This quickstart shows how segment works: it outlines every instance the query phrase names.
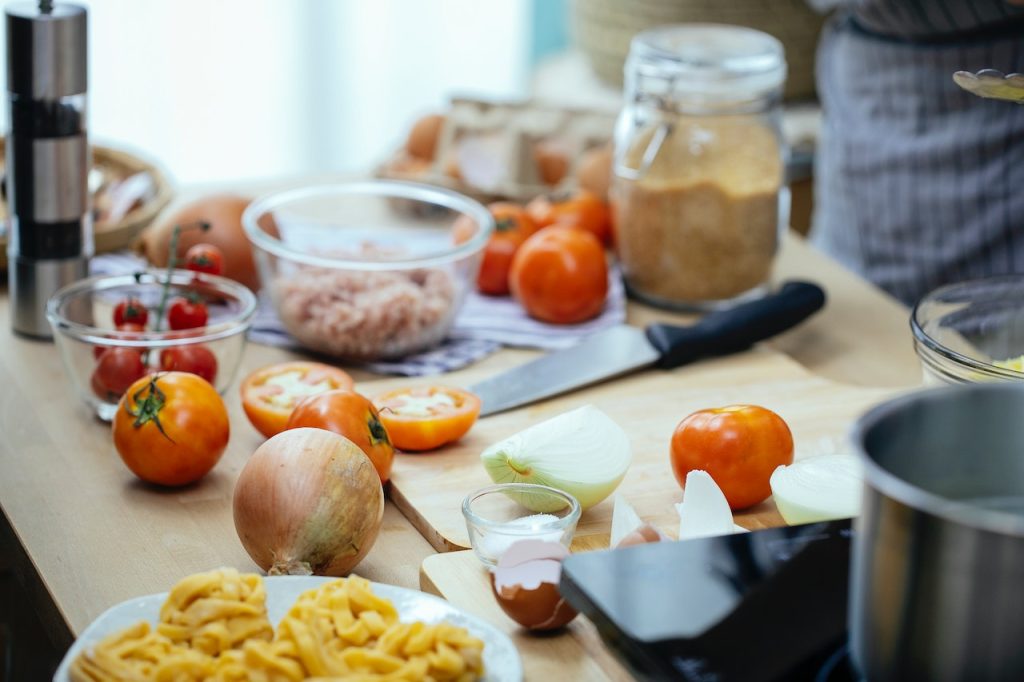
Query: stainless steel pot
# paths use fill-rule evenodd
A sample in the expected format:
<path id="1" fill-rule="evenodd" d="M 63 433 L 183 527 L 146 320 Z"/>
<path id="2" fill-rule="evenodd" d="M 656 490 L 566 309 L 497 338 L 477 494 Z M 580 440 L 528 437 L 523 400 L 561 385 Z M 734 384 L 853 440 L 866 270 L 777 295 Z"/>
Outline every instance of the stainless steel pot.
<path id="1" fill-rule="evenodd" d="M 865 460 L 865 499 L 856 534 L 851 573 L 850 610 L 851 653 L 856 667 L 871 682 L 927 680 L 1024 680 L 1024 388 L 1010 384 L 975 384 L 914 393 L 879 406 L 858 420 L 853 437 Z"/>

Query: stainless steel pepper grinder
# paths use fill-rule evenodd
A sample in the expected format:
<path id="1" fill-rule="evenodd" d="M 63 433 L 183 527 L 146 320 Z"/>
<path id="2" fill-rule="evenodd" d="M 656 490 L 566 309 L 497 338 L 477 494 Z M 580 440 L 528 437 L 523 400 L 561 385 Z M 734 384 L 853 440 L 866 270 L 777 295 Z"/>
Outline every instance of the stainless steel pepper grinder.
<path id="1" fill-rule="evenodd" d="M 9 288 L 13 331 L 29 336 L 50 338 L 52 333 L 45 316 L 45 305 L 52 294 L 64 285 L 85 277 L 93 250 L 93 240 L 88 179 L 90 160 L 86 122 L 87 86 L 87 13 L 85 7 L 42 0 L 37 4 L 25 2 L 6 7 L 8 126 L 6 142 L 6 194 L 9 212 Z"/>

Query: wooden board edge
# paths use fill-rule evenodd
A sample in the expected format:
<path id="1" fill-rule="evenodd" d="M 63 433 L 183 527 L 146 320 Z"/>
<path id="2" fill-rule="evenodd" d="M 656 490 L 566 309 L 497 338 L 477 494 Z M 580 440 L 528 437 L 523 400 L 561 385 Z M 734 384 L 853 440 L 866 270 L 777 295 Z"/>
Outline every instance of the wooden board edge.
<path id="1" fill-rule="evenodd" d="M 443 553 L 468 550 L 472 548 L 452 542 L 432 527 L 428 521 L 424 518 L 401 492 L 398 487 L 392 483 L 389 487 L 389 498 L 394 505 L 437 552 Z"/>

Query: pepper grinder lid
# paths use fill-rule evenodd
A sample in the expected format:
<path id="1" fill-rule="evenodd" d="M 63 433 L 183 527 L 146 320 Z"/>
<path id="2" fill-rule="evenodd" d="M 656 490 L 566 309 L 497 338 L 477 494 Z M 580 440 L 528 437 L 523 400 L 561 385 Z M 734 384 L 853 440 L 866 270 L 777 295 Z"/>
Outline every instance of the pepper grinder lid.
<path id="1" fill-rule="evenodd" d="M 51 100 L 87 92 L 87 10 L 82 6 L 70 4 L 53 4 L 51 0 L 43 0 L 38 3 L 25 2 L 12 4 L 6 8 L 7 62 L 7 89 L 9 93 L 39 100 Z"/>

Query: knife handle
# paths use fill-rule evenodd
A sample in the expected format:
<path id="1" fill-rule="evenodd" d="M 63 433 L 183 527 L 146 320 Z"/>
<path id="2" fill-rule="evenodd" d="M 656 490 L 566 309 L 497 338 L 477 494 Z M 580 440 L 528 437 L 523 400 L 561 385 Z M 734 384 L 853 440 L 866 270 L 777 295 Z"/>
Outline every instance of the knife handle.
<path id="1" fill-rule="evenodd" d="M 800 281 L 786 282 L 776 293 L 728 309 L 707 314 L 696 325 L 678 326 L 663 324 L 652 324 L 646 328 L 647 338 L 661 355 L 656 365 L 666 370 L 705 357 L 728 354 L 747 349 L 756 342 L 769 338 L 796 325 L 823 307 L 825 300 L 825 292 L 816 284 Z"/>

